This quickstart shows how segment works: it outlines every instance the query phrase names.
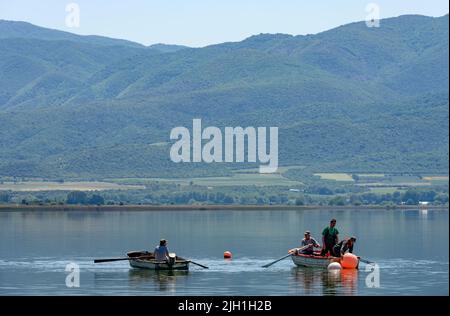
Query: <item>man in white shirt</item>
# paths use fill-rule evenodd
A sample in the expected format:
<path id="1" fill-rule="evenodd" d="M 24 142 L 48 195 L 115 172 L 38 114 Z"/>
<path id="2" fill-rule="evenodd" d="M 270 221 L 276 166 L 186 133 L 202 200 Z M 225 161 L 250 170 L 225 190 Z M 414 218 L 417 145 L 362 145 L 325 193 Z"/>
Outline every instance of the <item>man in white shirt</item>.
<path id="1" fill-rule="evenodd" d="M 155 260 L 163 262 L 164 261 L 169 261 L 169 252 L 167 248 L 167 240 L 161 238 L 159 246 L 156 247 L 154 251 Z"/>
<path id="2" fill-rule="evenodd" d="M 301 247 L 309 246 L 301 251 L 302 254 L 306 254 L 311 255 L 314 253 L 314 247 L 318 248 L 321 246 L 320 245 L 315 239 L 311 237 L 311 235 L 310 231 L 306 231 L 304 234 L 304 239 L 302 239 L 301 243 Z"/>

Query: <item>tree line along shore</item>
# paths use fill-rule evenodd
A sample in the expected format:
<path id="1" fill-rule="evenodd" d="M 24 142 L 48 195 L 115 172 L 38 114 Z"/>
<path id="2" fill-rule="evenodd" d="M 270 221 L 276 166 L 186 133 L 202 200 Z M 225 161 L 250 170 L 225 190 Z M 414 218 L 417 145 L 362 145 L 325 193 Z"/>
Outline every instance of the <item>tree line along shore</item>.
<path id="1" fill-rule="evenodd" d="M 449 205 L 430 205 L 425 207 L 414 205 L 385 206 L 379 205 L 343 206 L 334 206 L 304 205 L 300 206 L 296 205 L 33 205 L 11 204 L 0 204 L 0 211 L 95 211 L 174 211 L 220 211 L 224 210 L 235 211 L 265 211 L 288 210 L 300 210 L 349 209 L 374 210 L 417 210 L 421 209 L 432 210 L 449 210 Z"/>
<path id="2" fill-rule="evenodd" d="M 355 193 L 336 193 L 323 188 L 316 194 L 311 194 L 274 187 L 272 188 L 258 188 L 258 190 L 228 188 L 223 191 L 210 192 L 204 190 L 192 191 L 167 192 L 140 190 L 112 191 L 92 191 L 88 192 L 78 191 L 65 192 L 61 191 L 37 192 L 0 192 L 0 208 L 32 209 L 36 208 L 67 209 L 125 209 L 129 208 L 150 209 L 226 209 L 243 208 L 247 209 L 300 208 L 352 207 L 361 208 L 409 208 L 413 207 L 442 208 L 448 208 L 449 202 L 448 193 L 431 189 L 411 189 L 389 193 L 373 193 L 369 192 Z"/>

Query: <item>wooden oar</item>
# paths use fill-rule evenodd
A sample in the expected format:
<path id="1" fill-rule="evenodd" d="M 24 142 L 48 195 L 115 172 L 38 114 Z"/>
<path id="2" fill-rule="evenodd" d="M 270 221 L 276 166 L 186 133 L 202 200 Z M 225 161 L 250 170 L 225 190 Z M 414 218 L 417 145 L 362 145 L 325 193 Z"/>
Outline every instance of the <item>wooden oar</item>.
<path id="1" fill-rule="evenodd" d="M 116 261 L 133 260 L 137 259 L 154 258 L 151 256 L 142 256 L 138 257 L 128 257 L 120 258 L 102 259 L 96 259 L 95 258 L 94 263 L 98 263 L 111 262 Z"/>
<path id="2" fill-rule="evenodd" d="M 202 265 L 193 261 L 188 260 L 190 261 L 189 262 L 193 264 L 201 267 L 205 269 L 209 269 L 209 267 Z"/>
<path id="3" fill-rule="evenodd" d="M 261 267 L 266 268 L 267 268 L 276 263 L 284 259 L 293 255 L 293 253 L 289 253 L 289 254 L 278 259 L 270 263 L 263 266 Z M 309 245 L 299 248 L 296 248 L 297 251 L 300 251 L 305 249 L 311 246 Z"/>
<path id="4" fill-rule="evenodd" d="M 293 255 L 294 254 L 289 253 L 291 254 L 289 254 L 278 259 L 270 263 L 263 266 L 261 267 L 266 268 L 267 268 L 276 263 L 284 259 Z"/>
<path id="5" fill-rule="evenodd" d="M 359 261 L 360 261 L 367 264 L 374 264 L 376 263 L 368 260 L 366 260 L 362 258 L 358 257 Z"/>

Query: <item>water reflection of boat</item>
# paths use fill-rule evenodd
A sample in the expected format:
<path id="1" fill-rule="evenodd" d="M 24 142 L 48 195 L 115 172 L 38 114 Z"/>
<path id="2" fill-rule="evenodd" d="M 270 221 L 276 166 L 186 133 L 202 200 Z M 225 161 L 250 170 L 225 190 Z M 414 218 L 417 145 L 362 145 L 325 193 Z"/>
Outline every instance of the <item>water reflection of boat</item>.
<path id="1" fill-rule="evenodd" d="M 292 269 L 296 283 L 296 285 L 302 287 L 305 294 L 316 294 L 320 288 L 322 291 L 323 295 L 353 295 L 357 292 L 358 274 L 358 270 L 354 269 L 331 270 L 319 269 L 312 267 L 296 267 Z"/>
<path id="2" fill-rule="evenodd" d="M 187 276 L 190 272 L 186 270 L 150 270 L 130 269 L 129 272 L 130 280 L 139 282 L 143 281 L 147 281 L 150 279 L 164 280 L 168 280 L 175 279 L 180 276 Z"/>
<path id="3" fill-rule="evenodd" d="M 356 269 L 343 269 L 341 270 L 323 271 L 322 277 L 323 291 L 323 295 L 353 295 L 357 292 L 358 270 Z"/>
<path id="4" fill-rule="evenodd" d="M 312 268 L 307 268 L 303 269 L 295 266 L 292 270 L 295 278 L 296 284 L 301 285 L 303 288 L 305 294 L 314 294 L 317 288 L 319 288 L 321 284 L 320 279 L 320 273 L 324 270 L 319 270 Z"/>
<path id="5" fill-rule="evenodd" d="M 346 295 L 351 295 L 357 292 L 358 278 L 358 270 L 356 269 L 343 269 L 341 272 L 341 285 Z"/>
<path id="6" fill-rule="evenodd" d="M 139 269 L 129 269 L 129 282 L 133 287 L 142 285 L 146 286 L 150 284 L 156 285 L 159 291 L 175 291 L 177 282 L 181 279 L 187 278 L 189 271 L 187 270 L 161 270 Z"/>

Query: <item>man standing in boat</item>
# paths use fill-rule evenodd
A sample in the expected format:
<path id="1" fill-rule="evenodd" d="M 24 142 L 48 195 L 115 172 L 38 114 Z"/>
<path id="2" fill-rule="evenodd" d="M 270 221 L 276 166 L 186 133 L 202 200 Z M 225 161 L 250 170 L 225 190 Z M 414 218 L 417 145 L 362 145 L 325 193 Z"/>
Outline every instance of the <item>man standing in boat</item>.
<path id="1" fill-rule="evenodd" d="M 323 256 L 325 256 L 329 251 L 330 255 L 333 255 L 333 248 L 339 241 L 339 237 L 338 239 L 339 232 L 335 226 L 336 226 L 336 219 L 332 219 L 330 222 L 330 225 L 325 228 L 322 233 L 322 238 L 323 246 L 321 254 Z"/>
<path id="2" fill-rule="evenodd" d="M 159 244 L 160 245 L 156 247 L 154 251 L 155 260 L 163 262 L 164 261 L 169 261 L 169 252 L 167 246 L 167 240 L 163 239 L 161 239 Z"/>
<path id="3" fill-rule="evenodd" d="M 311 235 L 310 231 L 306 231 L 304 234 L 304 239 L 302 239 L 301 243 L 301 247 L 310 246 L 305 249 L 301 250 L 302 255 L 303 254 L 312 255 L 314 252 L 314 247 L 318 248 L 321 246 L 320 245 L 315 239 L 311 237 Z"/>

